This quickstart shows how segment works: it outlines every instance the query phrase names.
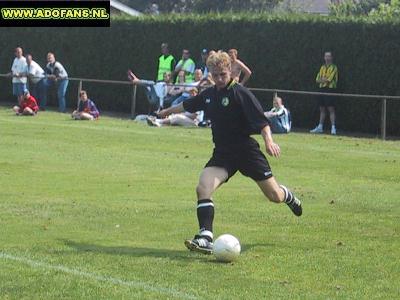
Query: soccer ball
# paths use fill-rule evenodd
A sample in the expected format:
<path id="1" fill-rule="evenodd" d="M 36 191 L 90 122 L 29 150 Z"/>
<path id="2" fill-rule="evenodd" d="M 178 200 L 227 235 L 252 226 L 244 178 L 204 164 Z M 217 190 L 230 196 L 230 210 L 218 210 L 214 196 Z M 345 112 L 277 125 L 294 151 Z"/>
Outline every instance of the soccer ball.
<path id="1" fill-rule="evenodd" d="M 216 239 L 213 245 L 213 252 L 217 260 L 217 261 L 224 262 L 231 262 L 235 260 L 240 254 L 241 248 L 239 241 L 237 238 L 229 234 L 223 234 Z"/>

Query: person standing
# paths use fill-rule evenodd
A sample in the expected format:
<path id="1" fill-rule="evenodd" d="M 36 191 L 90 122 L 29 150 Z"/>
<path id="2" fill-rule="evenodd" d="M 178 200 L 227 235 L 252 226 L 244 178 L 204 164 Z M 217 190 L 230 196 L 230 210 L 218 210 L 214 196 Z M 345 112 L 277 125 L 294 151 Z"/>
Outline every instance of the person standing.
<path id="1" fill-rule="evenodd" d="M 200 62 L 199 60 L 196 66 L 196 69 L 200 69 L 202 71 L 203 77 L 203 78 L 207 78 L 208 76 L 208 69 L 206 63 L 207 60 L 209 55 L 208 52 L 208 50 L 204 48 L 201 52 L 201 57 Z"/>
<path id="2" fill-rule="evenodd" d="M 26 85 L 27 83 L 26 70 L 27 66 L 26 59 L 23 55 L 23 51 L 21 47 L 17 47 L 15 50 L 15 57 L 12 64 L 10 76 L 12 76 L 13 95 L 17 97 L 18 104 L 21 104 L 24 99 L 24 93 L 27 89 Z"/>
<path id="3" fill-rule="evenodd" d="M 179 74 L 180 70 L 185 72 L 185 81 L 186 83 L 190 83 L 194 81 L 195 64 L 193 60 L 190 57 L 190 51 L 187 49 L 183 49 L 182 53 L 182 57 L 181 59 L 177 64 L 175 68 L 175 74 Z M 177 77 L 176 83 L 178 82 L 178 78 Z"/>
<path id="4" fill-rule="evenodd" d="M 27 54 L 26 58 L 27 66 L 27 76 L 30 78 L 29 87 L 33 96 L 36 100 L 40 102 L 40 106 L 44 106 L 45 104 L 43 101 L 45 97 L 46 89 L 46 82 L 45 73 L 41 66 L 36 62 L 33 59 L 31 54 Z"/>
<path id="5" fill-rule="evenodd" d="M 324 93 L 335 93 L 336 91 L 338 80 L 338 70 L 337 66 L 333 62 L 333 55 L 331 51 L 326 51 L 324 55 L 325 64 L 322 65 L 318 73 L 316 78 L 316 82 L 319 88 L 319 92 Z M 330 115 L 331 127 L 331 134 L 336 136 L 336 126 L 335 99 L 333 96 L 321 95 L 318 97 L 320 112 L 320 117 L 319 124 L 314 129 L 310 130 L 310 133 L 323 133 L 323 126 L 325 121 L 326 115 L 326 110 L 328 110 Z"/>
<path id="6" fill-rule="evenodd" d="M 255 181 L 265 196 L 271 201 L 277 203 L 286 203 L 293 213 L 297 216 L 302 216 L 302 208 L 300 200 L 285 186 L 279 185 L 272 173 L 270 166 L 265 156 L 261 151 L 258 142 L 250 136 L 254 134 L 261 134 L 267 153 L 274 157 L 280 157 L 280 148 L 273 140 L 268 119 L 266 118 L 259 102 L 250 91 L 233 80 L 231 70 L 231 60 L 226 52 L 220 52 L 210 56 L 206 62 L 216 85 L 207 89 L 198 95 L 176 106 L 158 112 L 159 118 L 164 118 L 174 113 L 206 111 L 212 122 L 211 130 L 215 147 L 211 158 L 205 166 L 202 172 L 196 189 L 197 197 L 197 217 L 200 231 L 193 239 L 186 240 L 185 245 L 188 249 L 205 254 L 211 254 L 213 250 L 213 236 L 214 202 L 212 196 L 217 189 L 226 182 L 238 171 Z"/>
<path id="7" fill-rule="evenodd" d="M 54 53 L 49 52 L 47 55 L 47 60 L 48 62 L 45 69 L 47 76 L 46 88 L 56 83 L 57 87 L 57 95 L 59 107 L 59 112 L 66 112 L 66 102 L 65 97 L 69 81 L 67 72 L 63 66 L 60 62 L 56 61 Z M 47 104 L 47 93 L 45 93 L 45 99 L 43 99 L 43 107 Z"/>
<path id="8" fill-rule="evenodd" d="M 235 49 L 230 49 L 228 52 L 232 62 L 232 78 L 242 85 L 244 86 L 249 79 L 252 74 L 252 72 L 248 66 L 244 64 L 241 60 L 238 59 L 238 51 Z M 244 76 L 240 81 L 240 78 L 243 71 Z"/>
<path id="9" fill-rule="evenodd" d="M 167 43 L 162 43 L 161 46 L 161 55 L 159 58 L 158 66 L 157 79 L 156 81 L 163 81 L 164 75 L 167 72 L 172 72 L 174 71 L 175 63 L 175 59 L 169 52 L 169 47 Z"/>

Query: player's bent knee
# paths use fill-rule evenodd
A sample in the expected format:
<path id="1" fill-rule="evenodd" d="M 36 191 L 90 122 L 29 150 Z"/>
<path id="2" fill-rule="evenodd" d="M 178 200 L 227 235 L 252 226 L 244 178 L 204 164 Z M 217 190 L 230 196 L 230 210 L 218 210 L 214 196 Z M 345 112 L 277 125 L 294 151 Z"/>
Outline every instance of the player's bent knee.
<path id="1" fill-rule="evenodd" d="M 205 184 L 199 183 L 196 188 L 196 192 L 198 199 L 206 199 L 210 198 L 212 193 L 212 189 L 206 186 Z"/>

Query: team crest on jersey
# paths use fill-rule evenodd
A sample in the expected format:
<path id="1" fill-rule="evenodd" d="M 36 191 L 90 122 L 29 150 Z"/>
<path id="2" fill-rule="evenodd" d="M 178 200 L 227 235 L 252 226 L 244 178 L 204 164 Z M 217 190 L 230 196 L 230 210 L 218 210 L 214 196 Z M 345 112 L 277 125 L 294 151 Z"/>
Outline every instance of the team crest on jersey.
<path id="1" fill-rule="evenodd" d="M 223 97 L 225 98 L 222 98 L 221 104 L 226 107 L 227 106 L 229 105 L 229 98 L 227 97 Z"/>

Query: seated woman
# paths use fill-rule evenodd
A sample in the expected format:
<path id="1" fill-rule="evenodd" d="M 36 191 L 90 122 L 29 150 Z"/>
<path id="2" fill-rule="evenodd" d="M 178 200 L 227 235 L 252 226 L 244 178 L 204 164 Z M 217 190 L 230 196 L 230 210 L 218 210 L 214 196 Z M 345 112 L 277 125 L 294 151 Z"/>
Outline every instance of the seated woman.
<path id="1" fill-rule="evenodd" d="M 27 115 L 31 116 L 36 115 L 39 109 L 39 107 L 36 100 L 33 96 L 32 97 L 27 89 L 24 93 L 22 101 L 19 106 L 14 106 L 13 109 L 17 116 L 18 115 Z"/>
<path id="2" fill-rule="evenodd" d="M 76 120 L 94 120 L 99 118 L 99 112 L 94 102 L 88 98 L 87 92 L 83 90 L 81 90 L 79 94 L 80 98 L 78 109 L 73 112 L 72 114 L 72 118 Z"/>
<path id="3" fill-rule="evenodd" d="M 273 102 L 273 108 L 269 111 L 264 113 L 266 117 L 267 117 L 271 124 L 271 129 L 273 133 L 289 133 L 291 129 L 291 119 L 290 112 L 286 109 L 282 103 L 282 99 L 276 95 L 274 95 Z"/>
<path id="4" fill-rule="evenodd" d="M 210 85 L 208 79 L 209 78 L 203 78 L 203 74 L 201 69 L 196 69 L 194 73 L 194 80 L 196 81 L 189 83 L 185 83 L 185 73 L 184 71 L 180 71 L 178 75 L 180 80 L 182 79 L 183 80 L 182 95 L 176 99 L 172 102 L 171 106 L 175 106 L 182 102 L 183 102 L 189 98 L 190 98 L 190 94 L 189 91 L 194 88 L 198 89 L 198 90 Z"/>

